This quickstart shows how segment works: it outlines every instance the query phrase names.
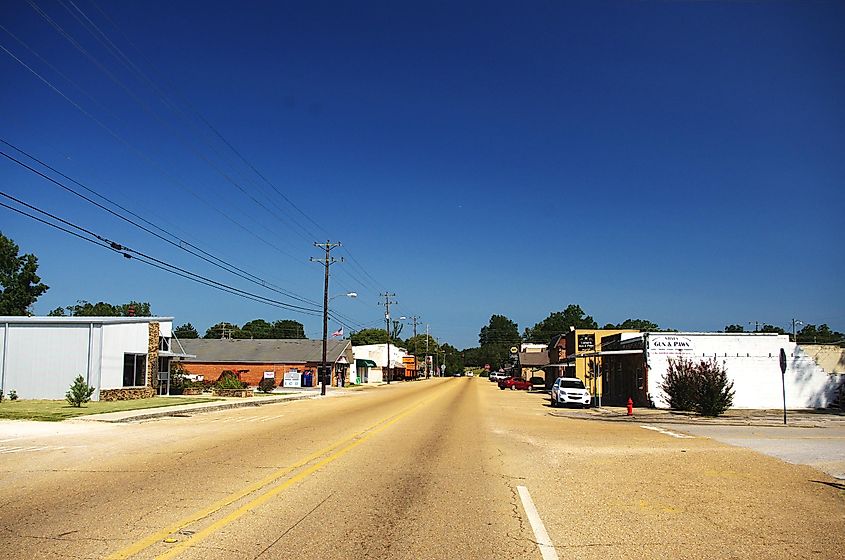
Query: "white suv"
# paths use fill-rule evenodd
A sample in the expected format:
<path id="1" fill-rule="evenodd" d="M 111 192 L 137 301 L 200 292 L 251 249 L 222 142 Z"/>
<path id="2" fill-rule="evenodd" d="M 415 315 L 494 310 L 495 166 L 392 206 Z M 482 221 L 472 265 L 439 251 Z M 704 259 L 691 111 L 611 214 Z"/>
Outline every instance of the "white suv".
<path id="1" fill-rule="evenodd" d="M 496 371 L 489 374 L 489 380 L 492 382 L 497 382 L 501 380 L 506 379 L 510 376 L 505 373 Z"/>
<path id="2" fill-rule="evenodd" d="M 561 405 L 572 404 L 579 405 L 583 407 L 589 407 L 591 402 L 591 398 L 589 393 L 580 379 L 563 377 L 556 379 L 551 390 L 551 406 L 556 407 Z"/>

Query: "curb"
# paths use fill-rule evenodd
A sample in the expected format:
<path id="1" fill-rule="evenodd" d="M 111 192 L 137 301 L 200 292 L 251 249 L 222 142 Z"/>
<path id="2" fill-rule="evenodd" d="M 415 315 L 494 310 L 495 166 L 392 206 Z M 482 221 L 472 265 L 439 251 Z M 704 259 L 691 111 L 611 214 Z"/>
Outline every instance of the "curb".
<path id="1" fill-rule="evenodd" d="M 319 395 L 303 395 L 274 399 L 262 396 L 259 400 L 246 400 L 242 402 L 196 403 L 192 405 L 177 405 L 152 409 L 147 412 L 112 418 L 103 418 L 109 414 L 122 415 L 126 413 L 106 413 L 79 417 L 74 419 L 83 421 L 113 423 L 126 423 L 163 417 L 182 416 L 237 408 L 252 407 L 258 407 L 271 404 L 276 404 L 315 398 L 325 398 Z M 191 406 L 198 406 L 195 408 L 187 408 Z"/>
<path id="2" fill-rule="evenodd" d="M 563 414 L 550 412 L 550 416 L 579 420 L 609 422 L 626 422 L 642 424 L 668 424 L 698 426 L 739 426 L 805 428 L 825 428 L 831 425 L 831 421 L 801 418 L 793 420 L 785 426 L 781 421 L 775 421 L 771 419 L 762 419 L 758 420 L 750 419 L 691 419 L 671 417 L 659 417 L 654 415 L 636 416 L 620 416 L 605 414 Z"/>

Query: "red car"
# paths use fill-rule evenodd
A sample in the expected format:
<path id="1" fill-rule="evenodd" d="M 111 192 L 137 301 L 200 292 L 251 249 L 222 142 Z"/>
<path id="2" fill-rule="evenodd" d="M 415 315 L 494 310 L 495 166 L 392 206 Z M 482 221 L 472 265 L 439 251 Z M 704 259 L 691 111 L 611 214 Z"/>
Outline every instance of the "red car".
<path id="1" fill-rule="evenodd" d="M 532 384 L 528 381 L 521 378 L 514 377 L 510 377 L 505 379 L 498 382 L 499 388 L 503 390 L 507 389 L 518 390 L 529 390 L 532 388 Z"/>

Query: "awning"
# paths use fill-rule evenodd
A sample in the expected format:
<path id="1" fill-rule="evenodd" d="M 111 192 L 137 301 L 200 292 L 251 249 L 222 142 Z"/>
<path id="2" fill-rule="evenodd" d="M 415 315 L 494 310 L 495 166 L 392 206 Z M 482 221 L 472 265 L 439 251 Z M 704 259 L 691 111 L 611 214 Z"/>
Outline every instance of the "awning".
<path id="1" fill-rule="evenodd" d="M 164 357 L 169 357 L 190 358 L 194 358 L 197 356 L 191 354 L 168 351 L 158 350 L 158 356 L 163 358 Z"/>
<path id="2" fill-rule="evenodd" d="M 377 367 L 377 365 L 374 361 L 366 359 L 356 359 L 355 362 L 356 363 L 356 367 L 367 367 L 365 368 Z"/>

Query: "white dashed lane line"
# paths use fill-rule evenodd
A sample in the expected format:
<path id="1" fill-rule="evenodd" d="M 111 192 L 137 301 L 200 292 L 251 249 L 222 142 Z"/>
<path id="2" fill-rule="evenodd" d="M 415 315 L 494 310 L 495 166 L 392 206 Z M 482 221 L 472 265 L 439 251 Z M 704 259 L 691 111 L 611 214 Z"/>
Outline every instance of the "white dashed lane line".
<path id="1" fill-rule="evenodd" d="M 524 486 L 516 486 L 525 512 L 535 536 L 535 540 L 537 544 L 543 560 L 558 560 L 558 555 L 545 527 L 534 504 L 526 487 Z"/>
<path id="2" fill-rule="evenodd" d="M 25 452 L 50 451 L 61 450 L 65 448 L 64 446 L 27 446 L 23 447 L 17 446 L 0 446 L 0 454 L 18 453 Z"/>
<path id="3" fill-rule="evenodd" d="M 644 429 L 655 431 L 665 435 L 680 439 L 694 439 L 694 436 L 687 435 L 674 432 L 655 426 L 651 426 L 641 425 L 640 427 Z"/>

